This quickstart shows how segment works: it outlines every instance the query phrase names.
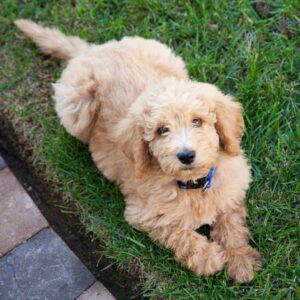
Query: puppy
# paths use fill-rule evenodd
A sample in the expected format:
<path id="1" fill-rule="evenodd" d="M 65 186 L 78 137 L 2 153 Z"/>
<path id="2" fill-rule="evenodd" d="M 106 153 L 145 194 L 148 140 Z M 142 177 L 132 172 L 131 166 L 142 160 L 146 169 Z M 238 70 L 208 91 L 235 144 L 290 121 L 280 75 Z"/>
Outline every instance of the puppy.
<path id="1" fill-rule="evenodd" d="M 246 225 L 245 195 L 251 179 L 250 168 L 240 147 L 244 124 L 241 105 L 230 96 L 224 94 L 213 85 L 190 80 L 184 62 L 167 47 L 159 42 L 138 37 L 126 37 L 119 41 L 111 41 L 101 45 L 89 44 L 77 37 L 67 37 L 55 29 L 43 28 L 31 21 L 19 20 L 14 23 L 46 53 L 63 60 L 67 60 L 68 64 L 54 88 L 55 107 L 62 124 L 71 135 L 88 144 L 93 159 L 100 171 L 110 180 L 118 183 L 125 197 L 126 204 L 125 218 L 134 227 L 147 232 L 152 239 L 173 250 L 177 261 L 200 275 L 210 275 L 222 270 L 227 263 L 229 276 L 238 282 L 249 282 L 260 267 L 260 254 L 247 244 L 249 232 Z M 194 230 L 204 224 L 212 224 L 211 240 L 199 234 Z"/>

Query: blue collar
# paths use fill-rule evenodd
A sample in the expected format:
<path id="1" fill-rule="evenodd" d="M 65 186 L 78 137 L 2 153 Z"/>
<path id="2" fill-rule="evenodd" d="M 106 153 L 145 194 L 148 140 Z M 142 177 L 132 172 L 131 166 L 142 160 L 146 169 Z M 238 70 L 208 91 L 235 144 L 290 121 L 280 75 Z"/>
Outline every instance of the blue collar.
<path id="1" fill-rule="evenodd" d="M 214 165 L 210 170 L 207 176 L 197 179 L 194 181 L 190 180 L 186 182 L 183 182 L 179 180 L 176 181 L 179 188 L 184 190 L 191 189 L 198 189 L 202 188 L 202 192 L 203 192 L 210 188 L 212 184 L 212 180 L 214 176 L 216 168 Z"/>

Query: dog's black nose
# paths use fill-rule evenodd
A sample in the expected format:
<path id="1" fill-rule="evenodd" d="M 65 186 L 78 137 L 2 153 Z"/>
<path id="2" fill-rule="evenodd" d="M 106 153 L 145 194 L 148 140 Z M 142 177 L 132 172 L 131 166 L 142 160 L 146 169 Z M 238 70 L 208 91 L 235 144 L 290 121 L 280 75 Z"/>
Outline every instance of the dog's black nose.
<path id="1" fill-rule="evenodd" d="M 185 150 L 184 151 L 177 154 L 178 159 L 184 164 L 190 164 L 194 161 L 195 157 L 195 151 Z"/>

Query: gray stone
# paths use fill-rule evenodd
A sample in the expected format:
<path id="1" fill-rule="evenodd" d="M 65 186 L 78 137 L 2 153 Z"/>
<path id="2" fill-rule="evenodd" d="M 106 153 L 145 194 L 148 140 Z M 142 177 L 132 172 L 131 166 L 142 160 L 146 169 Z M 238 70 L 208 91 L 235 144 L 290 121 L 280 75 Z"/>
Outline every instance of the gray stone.
<path id="1" fill-rule="evenodd" d="M 8 168 L 6 168 L 0 172 L 0 257 L 31 237 L 42 229 L 48 226 L 48 224 L 46 220 L 35 205 L 32 200 Z"/>
<path id="2" fill-rule="evenodd" d="M 10 300 L 21 299 L 28 299 L 33 300 L 44 299 L 63 300 L 74 299 L 80 295 L 90 286 L 96 281 L 93 276 L 81 262 L 51 228 L 45 228 L 25 243 L 17 247 L 0 259 L 0 299 Z"/>
<path id="3" fill-rule="evenodd" d="M 76 299 L 79 300 L 115 300 L 115 299 L 110 293 L 103 285 L 102 283 L 97 281 L 80 296 Z"/>
<path id="4" fill-rule="evenodd" d="M 0 153 L 0 171 L 4 169 L 6 166 L 6 164 L 4 160 L 1 155 Z"/>

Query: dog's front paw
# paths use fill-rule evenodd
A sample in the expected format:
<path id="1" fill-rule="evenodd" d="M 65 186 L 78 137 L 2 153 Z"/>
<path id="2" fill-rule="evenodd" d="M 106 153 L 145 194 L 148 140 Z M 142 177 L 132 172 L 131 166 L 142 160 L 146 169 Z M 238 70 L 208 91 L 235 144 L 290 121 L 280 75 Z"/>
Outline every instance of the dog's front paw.
<path id="1" fill-rule="evenodd" d="M 234 280 L 239 283 L 248 282 L 252 280 L 254 276 L 254 270 L 256 271 L 261 268 L 261 263 L 262 259 L 260 254 L 256 250 L 249 246 L 235 248 L 228 250 L 228 275 Z"/>
<path id="2" fill-rule="evenodd" d="M 221 246 L 214 242 L 208 244 L 200 251 L 195 253 L 188 258 L 187 264 L 190 269 L 194 270 L 197 274 L 202 275 L 211 275 L 223 269 L 225 264 L 227 261 L 227 254 L 225 250 Z"/>

